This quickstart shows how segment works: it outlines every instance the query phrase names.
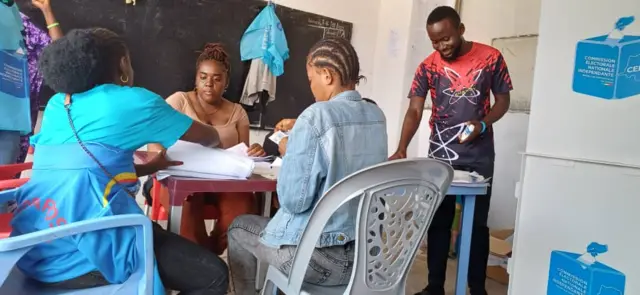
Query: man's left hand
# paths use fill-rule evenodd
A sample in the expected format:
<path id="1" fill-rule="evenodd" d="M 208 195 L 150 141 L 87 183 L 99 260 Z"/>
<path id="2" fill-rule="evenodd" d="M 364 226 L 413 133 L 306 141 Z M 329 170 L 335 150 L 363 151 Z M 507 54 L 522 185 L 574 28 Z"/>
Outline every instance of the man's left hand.
<path id="1" fill-rule="evenodd" d="M 472 126 L 475 128 L 474 129 L 469 136 L 467 136 L 463 141 L 462 136 L 463 132 L 464 134 L 464 129 L 460 134 L 458 138 L 460 143 L 464 143 L 471 142 L 477 138 L 482 132 L 482 123 L 479 121 L 473 120 L 475 121 L 470 121 L 465 124 L 468 126 Z M 467 128 L 466 126 L 465 129 Z"/>

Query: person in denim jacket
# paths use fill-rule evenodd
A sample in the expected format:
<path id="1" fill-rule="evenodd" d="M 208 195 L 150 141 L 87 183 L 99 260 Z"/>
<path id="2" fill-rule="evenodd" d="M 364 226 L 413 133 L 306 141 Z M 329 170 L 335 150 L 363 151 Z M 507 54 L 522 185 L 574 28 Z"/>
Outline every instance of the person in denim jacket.
<path id="1" fill-rule="evenodd" d="M 375 104 L 365 101 L 355 89 L 360 79 L 358 55 L 346 39 L 330 38 L 321 40 L 311 49 L 307 59 L 307 70 L 311 89 L 316 101 L 295 120 L 285 120 L 286 124 L 278 124 L 279 129 L 290 130 L 289 137 L 280 143 L 280 151 L 284 156 L 278 179 L 277 191 L 280 207 L 273 219 L 252 215 L 244 215 L 235 219 L 229 229 L 228 259 L 236 295 L 255 294 L 255 277 L 258 259 L 285 271 L 289 270 L 294 253 L 314 207 L 322 195 L 333 185 L 352 173 L 387 160 L 387 144 L 386 121 L 382 110 Z M 304 281 L 325 286 L 344 285 L 348 283 L 352 269 L 355 249 L 354 245 L 358 200 L 353 200 L 337 210 L 324 229 L 311 260 Z"/>

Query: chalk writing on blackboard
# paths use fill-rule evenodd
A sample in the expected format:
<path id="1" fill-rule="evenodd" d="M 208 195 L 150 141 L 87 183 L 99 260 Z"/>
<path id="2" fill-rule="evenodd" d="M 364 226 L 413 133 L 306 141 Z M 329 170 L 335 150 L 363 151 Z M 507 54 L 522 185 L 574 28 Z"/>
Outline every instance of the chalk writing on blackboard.
<path id="1" fill-rule="evenodd" d="M 337 37 L 346 38 L 346 30 L 344 26 L 339 23 L 335 21 L 321 18 L 308 18 L 308 26 L 313 27 L 319 28 L 324 30 L 323 38 L 330 37 Z"/>

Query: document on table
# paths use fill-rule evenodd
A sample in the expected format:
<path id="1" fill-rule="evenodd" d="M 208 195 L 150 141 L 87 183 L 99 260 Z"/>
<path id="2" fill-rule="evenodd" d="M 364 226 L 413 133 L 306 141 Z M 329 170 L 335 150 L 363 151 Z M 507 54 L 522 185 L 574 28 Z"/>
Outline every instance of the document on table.
<path id="1" fill-rule="evenodd" d="M 267 162 L 256 162 L 256 165 L 254 170 L 254 174 L 260 175 L 266 178 L 273 179 L 277 179 L 277 177 L 279 170 L 278 168 L 271 167 L 271 164 Z"/>
<path id="2" fill-rule="evenodd" d="M 158 180 L 171 176 L 177 176 L 198 178 L 219 179 L 246 179 L 252 175 L 255 165 L 254 161 L 247 157 L 240 156 L 232 152 L 220 149 L 206 147 L 196 144 L 183 141 L 179 141 L 167 150 L 167 158 L 171 160 L 182 161 L 184 165 L 170 167 L 166 170 L 161 171 L 157 173 Z"/>
<path id="3" fill-rule="evenodd" d="M 453 183 L 467 183 L 471 184 L 476 183 L 488 183 L 491 178 L 492 177 L 486 178 L 476 172 L 471 172 L 459 170 L 455 170 L 454 172 Z"/>
<path id="4" fill-rule="evenodd" d="M 272 162 L 271 167 L 281 167 L 282 165 L 282 158 L 278 157 Z"/>
<path id="5" fill-rule="evenodd" d="M 251 159 L 255 162 L 266 162 L 272 159 L 273 158 L 272 156 L 256 157 L 252 157 L 247 155 L 248 149 L 249 149 L 246 144 L 242 142 L 226 150 L 235 154 L 242 157 L 247 157 Z"/>

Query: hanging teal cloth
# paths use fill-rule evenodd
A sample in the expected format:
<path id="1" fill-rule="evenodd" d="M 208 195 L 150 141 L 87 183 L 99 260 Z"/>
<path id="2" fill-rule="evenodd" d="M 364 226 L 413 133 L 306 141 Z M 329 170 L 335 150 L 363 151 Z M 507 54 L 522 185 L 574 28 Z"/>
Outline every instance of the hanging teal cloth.
<path id="1" fill-rule="evenodd" d="M 285 34 L 281 23 L 276 15 L 273 3 L 269 4 L 263 9 L 246 30 L 241 40 L 240 47 L 241 58 L 243 61 L 261 58 L 274 76 L 281 76 L 284 72 L 284 63 L 289 57 L 289 51 Z"/>
<path id="2" fill-rule="evenodd" d="M 0 6 L 0 130 L 11 131 L 19 131 L 23 134 L 28 134 L 31 130 L 30 106 L 29 93 L 29 78 L 27 58 L 27 52 L 22 34 L 23 26 L 21 18 L 16 4 L 8 5 L 4 1 Z"/>
<path id="3" fill-rule="evenodd" d="M 22 33 L 23 27 L 22 22 L 17 5 L 10 3 L 9 4 L 2 2 L 5 5 L 0 5 L 0 33 L 0 50 L 12 50 L 14 51 L 18 49 L 22 46 L 23 38 Z"/>

